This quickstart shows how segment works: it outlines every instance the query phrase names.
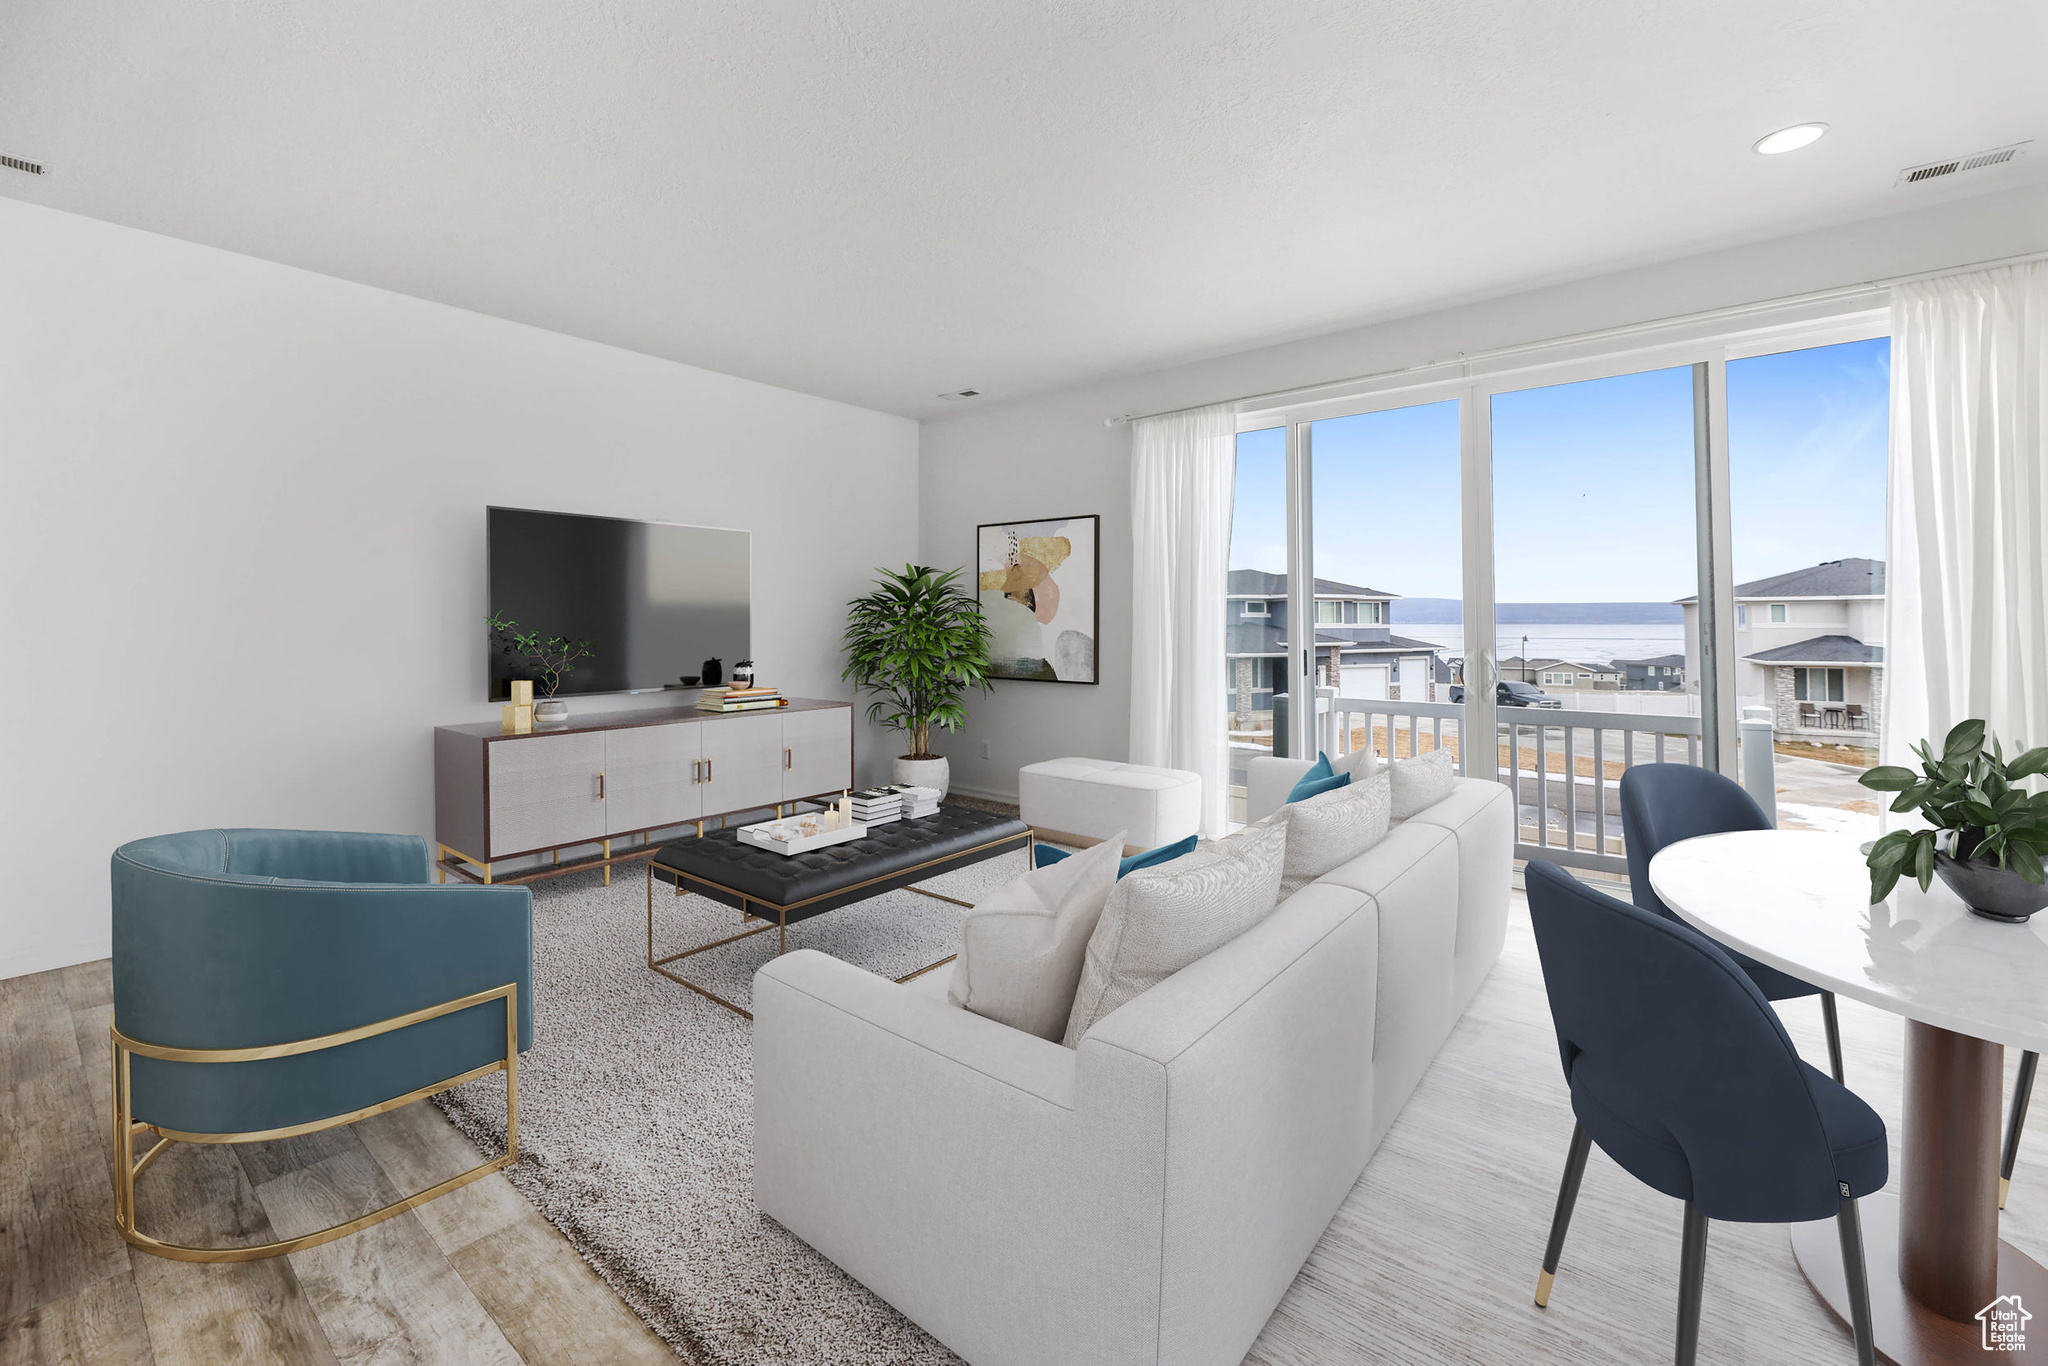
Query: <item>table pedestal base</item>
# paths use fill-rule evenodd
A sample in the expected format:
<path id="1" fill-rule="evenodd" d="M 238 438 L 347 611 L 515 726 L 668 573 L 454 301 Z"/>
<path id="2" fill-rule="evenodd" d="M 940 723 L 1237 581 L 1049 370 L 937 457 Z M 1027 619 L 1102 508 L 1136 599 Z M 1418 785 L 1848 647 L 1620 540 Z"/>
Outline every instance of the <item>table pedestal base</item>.
<path id="1" fill-rule="evenodd" d="M 1881 1360 L 1899 1366 L 1934 1366 L 1938 1364 L 2005 1360 L 2005 1354 L 1988 1354 L 1983 1349 L 1981 1323 L 1944 1318 L 1909 1295 L 1900 1282 L 1898 1272 L 1899 1199 L 1889 1193 L 1878 1193 L 1859 1200 L 1877 1354 Z M 1791 1225 L 1791 1243 L 1802 1272 L 1818 1296 L 1846 1326 L 1850 1317 L 1838 1234 L 1834 1220 Z M 2048 1304 L 2048 1269 L 2001 1239 L 1998 1248 L 1997 1294 L 2019 1295 L 2026 1304 Z M 2043 1347 L 2048 1349 L 2048 1333 L 2041 1333 Z"/>

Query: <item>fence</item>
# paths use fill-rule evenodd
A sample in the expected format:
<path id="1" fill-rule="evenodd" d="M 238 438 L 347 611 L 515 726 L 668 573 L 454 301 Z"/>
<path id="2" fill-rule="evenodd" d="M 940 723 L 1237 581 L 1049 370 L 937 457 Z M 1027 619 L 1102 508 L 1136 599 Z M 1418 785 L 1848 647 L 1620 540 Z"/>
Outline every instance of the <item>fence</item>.
<path id="1" fill-rule="evenodd" d="M 1515 857 L 1625 874 L 1627 869 L 1619 807 L 1620 774 L 1638 763 L 1701 763 L 1702 725 L 1698 716 L 1569 709 L 1501 708 L 1497 711 L 1495 777 L 1515 793 L 1518 811 Z M 1406 758 L 1447 745 L 1457 751 L 1460 769 L 1469 776 L 1481 776 L 1461 743 L 1465 708 L 1460 704 L 1337 697 L 1325 690 L 1317 711 L 1320 747 L 1335 756 L 1369 744 L 1388 757 Z"/>

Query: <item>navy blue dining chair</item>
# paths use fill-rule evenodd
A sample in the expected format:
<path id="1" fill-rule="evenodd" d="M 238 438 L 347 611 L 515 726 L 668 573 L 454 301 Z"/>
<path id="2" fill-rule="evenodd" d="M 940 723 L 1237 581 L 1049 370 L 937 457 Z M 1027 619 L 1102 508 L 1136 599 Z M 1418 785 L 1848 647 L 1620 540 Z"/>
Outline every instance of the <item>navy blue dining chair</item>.
<path id="1" fill-rule="evenodd" d="M 1772 829 L 1772 823 L 1751 796 L 1738 784 L 1720 774 L 1690 764 L 1662 763 L 1632 766 L 1624 772 L 1620 785 L 1620 802 L 1633 902 L 1637 907 L 1677 923 L 1683 923 L 1657 896 L 1649 880 L 1649 864 L 1659 851 L 1680 841 L 1708 834 Z M 1835 994 L 1733 951 L 1726 950 L 1769 1001 L 1819 995 L 1832 1073 L 1837 1082 L 1845 1081 Z"/>
<path id="2" fill-rule="evenodd" d="M 1775 1011 L 1730 955 L 1697 932 L 1586 887 L 1554 864 L 1537 861 L 1526 865 L 1527 896 L 1575 1124 L 1535 1299 L 1546 1306 L 1589 1151 L 1594 1142 L 1637 1180 L 1684 1202 L 1676 1363 L 1691 1366 L 1696 1360 L 1709 1220 L 1770 1223 L 1837 1219 L 1859 1364 L 1874 1363 L 1870 1310 L 1857 1199 L 1883 1188 L 1889 1175 L 1886 1130 L 1880 1117 L 1856 1095 L 1801 1060 Z"/>

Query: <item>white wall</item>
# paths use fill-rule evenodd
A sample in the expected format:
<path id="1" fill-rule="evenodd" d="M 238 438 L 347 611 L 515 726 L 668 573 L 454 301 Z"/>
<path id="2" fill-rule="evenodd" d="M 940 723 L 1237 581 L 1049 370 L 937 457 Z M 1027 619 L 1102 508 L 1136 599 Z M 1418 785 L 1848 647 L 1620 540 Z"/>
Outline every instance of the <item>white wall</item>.
<path id="1" fill-rule="evenodd" d="M 1130 548 L 1127 427 L 1104 428 L 1104 416 L 1182 408 L 1379 372 L 1496 348 L 2048 249 L 2048 188 L 2037 187 L 1886 217 L 1143 374 L 968 411 L 925 423 L 921 436 L 921 544 L 925 562 L 944 567 L 970 563 L 977 523 L 1098 511 L 1104 517 L 1100 687 L 1086 688 L 1031 682 L 998 682 L 996 694 L 974 698 L 969 728 L 934 743 L 952 759 L 955 784 L 969 791 L 1014 797 L 1019 766 L 1066 754 L 1122 759 L 1128 757 Z"/>
<path id="2" fill-rule="evenodd" d="M 837 646 L 843 607 L 878 565 L 900 565 L 917 553 L 917 432 L 914 422 L 1 198 L 0 255 L 12 268 L 0 319 L 0 597 L 0 823 L 15 857 L 0 891 L 0 978 L 106 955 L 109 943 L 108 855 L 119 842 L 156 832 L 234 825 L 432 832 L 432 726 L 496 717 L 483 699 L 484 506 L 494 503 L 741 527 L 754 531 L 754 652 L 764 679 L 798 695 L 843 697 Z M 887 740 L 863 734 L 862 769 L 870 781 L 886 773 Z M 581 708 L 661 704 L 656 696 L 578 699 Z"/>

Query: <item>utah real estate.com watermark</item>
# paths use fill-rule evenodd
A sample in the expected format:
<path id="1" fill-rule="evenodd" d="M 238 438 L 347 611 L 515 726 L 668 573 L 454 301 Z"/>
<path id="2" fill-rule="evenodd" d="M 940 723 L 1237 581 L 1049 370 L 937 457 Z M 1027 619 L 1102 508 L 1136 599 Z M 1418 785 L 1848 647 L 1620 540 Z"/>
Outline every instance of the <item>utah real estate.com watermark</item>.
<path id="1" fill-rule="evenodd" d="M 2026 1337 L 2026 1324 L 2034 1316 L 2024 1308 L 2019 1294 L 2001 1295 L 1974 1316 L 1982 1323 L 1983 1349 L 1988 1352 L 2025 1352 L 2027 1348 Z"/>

